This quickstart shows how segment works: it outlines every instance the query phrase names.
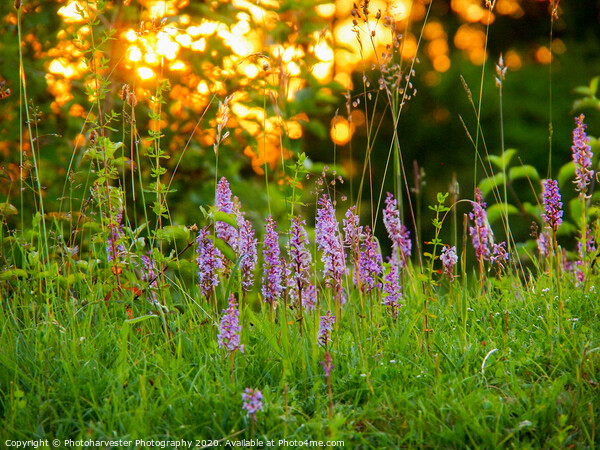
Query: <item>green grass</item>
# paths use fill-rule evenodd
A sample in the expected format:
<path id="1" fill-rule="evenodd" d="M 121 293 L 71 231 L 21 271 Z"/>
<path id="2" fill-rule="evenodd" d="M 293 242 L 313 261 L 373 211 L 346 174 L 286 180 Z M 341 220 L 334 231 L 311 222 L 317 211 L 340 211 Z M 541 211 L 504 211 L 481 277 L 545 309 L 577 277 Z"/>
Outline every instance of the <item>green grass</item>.
<path id="1" fill-rule="evenodd" d="M 361 317 L 359 298 L 349 299 L 330 348 L 334 366 L 332 373 L 333 417 L 329 419 L 326 378 L 320 364 L 323 354 L 316 341 L 318 317 L 308 313 L 302 338 L 296 323 L 286 324 L 280 307 L 274 320 L 256 304 L 245 308 L 242 337 L 245 353 L 235 352 L 233 383 L 229 371 L 229 355 L 217 346 L 217 326 L 193 303 L 186 304 L 182 310 L 136 322 L 128 320 L 123 301 L 104 301 L 92 291 L 87 302 L 73 298 L 44 303 L 19 289 L 3 299 L 0 340 L 2 443 L 7 439 L 184 439 L 341 440 L 350 448 L 439 447 L 526 448 L 594 447 L 598 442 L 595 423 L 600 407 L 600 344 L 595 293 L 585 294 L 571 286 L 562 286 L 566 309 L 562 331 L 546 329 L 548 293 L 540 292 L 542 280 L 535 292 L 512 291 L 510 280 L 506 279 L 486 299 L 452 285 L 452 291 L 441 292 L 430 306 L 429 353 L 421 340 L 422 297 L 409 294 L 395 324 L 375 299 L 367 302 L 367 313 Z M 265 411 L 257 413 L 255 426 L 242 409 L 241 394 L 246 386 L 263 390 Z M 469 305 L 466 321 L 461 318 L 460 303 Z M 143 316 L 143 305 L 132 308 L 136 315 Z"/>

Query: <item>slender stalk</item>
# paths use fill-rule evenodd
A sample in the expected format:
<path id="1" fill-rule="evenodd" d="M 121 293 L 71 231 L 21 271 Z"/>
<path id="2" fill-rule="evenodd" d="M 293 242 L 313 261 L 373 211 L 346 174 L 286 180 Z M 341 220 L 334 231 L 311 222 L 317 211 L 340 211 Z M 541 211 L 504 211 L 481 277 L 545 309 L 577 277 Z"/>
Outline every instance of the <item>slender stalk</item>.
<path id="1" fill-rule="evenodd" d="M 24 106 L 27 126 L 34 170 L 35 180 L 34 191 L 37 190 L 39 207 L 40 220 L 38 226 L 40 229 L 40 234 L 38 241 L 44 259 L 43 264 L 50 261 L 49 255 L 45 217 L 44 203 L 39 173 L 39 162 L 35 150 L 35 146 L 31 124 L 31 119 L 28 104 L 27 87 L 25 70 L 23 60 L 21 26 L 21 7 L 17 11 L 17 25 L 19 49 L 20 90 L 23 96 L 20 100 L 20 104 Z M 22 161 L 23 148 L 22 129 L 22 123 L 20 127 L 21 132 L 20 139 L 21 166 L 20 170 L 22 175 L 23 166 Z M 48 283 L 46 278 L 46 285 L 53 285 Z"/>

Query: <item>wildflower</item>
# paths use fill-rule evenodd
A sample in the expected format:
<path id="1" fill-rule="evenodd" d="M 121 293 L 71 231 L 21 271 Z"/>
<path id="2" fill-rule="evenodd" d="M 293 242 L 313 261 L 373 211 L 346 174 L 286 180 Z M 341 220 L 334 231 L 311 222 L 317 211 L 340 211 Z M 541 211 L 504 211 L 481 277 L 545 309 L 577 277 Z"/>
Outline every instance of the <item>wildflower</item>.
<path id="1" fill-rule="evenodd" d="M 487 219 L 486 204 L 483 199 L 480 189 L 476 187 L 475 196 L 476 200 L 473 204 L 473 212 L 469 214 L 470 219 L 475 221 L 475 227 L 470 227 L 469 232 L 472 238 L 473 243 L 478 261 L 481 263 L 489 258 L 490 252 L 489 246 L 490 244 L 489 227 Z"/>
<path id="2" fill-rule="evenodd" d="M 288 271 L 290 291 L 291 298 L 299 303 L 304 308 L 310 310 L 314 309 L 316 300 L 316 291 L 310 280 L 310 267 L 312 263 L 312 258 L 308 248 L 308 236 L 304 227 L 306 222 L 297 217 L 292 219 L 289 234 L 289 240 L 287 246 L 289 261 Z"/>
<path id="3" fill-rule="evenodd" d="M 246 291 L 250 290 L 253 284 L 254 278 L 254 272 L 257 260 L 257 240 L 255 237 L 255 233 L 250 222 L 244 218 L 244 214 L 238 211 L 237 218 L 237 223 L 239 231 L 237 247 L 237 252 L 240 259 L 241 280 L 242 288 Z"/>
<path id="4" fill-rule="evenodd" d="M 142 262 L 143 266 L 141 272 L 141 281 L 152 281 L 151 287 L 156 285 L 156 267 L 154 259 L 150 256 L 150 252 L 146 255 L 142 255 L 140 258 Z"/>
<path id="5" fill-rule="evenodd" d="M 228 214 L 232 214 L 236 212 L 232 198 L 232 194 L 227 179 L 222 177 L 217 185 L 215 204 L 216 210 Z M 234 251 L 237 251 L 238 237 L 238 231 L 231 225 L 220 221 L 216 221 L 215 226 L 215 230 L 216 236 L 224 241 L 231 246 Z"/>
<path id="6" fill-rule="evenodd" d="M 109 236 L 107 239 L 106 245 L 107 261 L 112 262 L 115 257 L 119 258 L 125 255 L 127 252 L 122 243 L 124 238 L 122 221 L 123 213 L 123 208 L 119 208 L 114 217 L 114 220 L 108 225 L 110 230 Z"/>
<path id="7" fill-rule="evenodd" d="M 590 139 L 586 133 L 586 124 L 582 123 L 585 117 L 582 113 L 580 116 L 575 119 L 577 125 L 573 132 L 572 158 L 575 165 L 575 173 L 576 177 L 574 181 L 576 185 L 576 190 L 585 195 L 587 188 L 594 173 L 591 169 L 592 165 L 592 153 L 590 143 Z"/>
<path id="8" fill-rule="evenodd" d="M 536 241 L 539 252 L 541 257 L 548 257 L 551 253 L 551 247 L 550 238 L 547 231 L 542 231 Z"/>
<path id="9" fill-rule="evenodd" d="M 573 271 L 574 269 L 576 281 L 576 286 L 580 286 L 584 284 L 586 279 L 585 270 L 587 265 L 583 261 L 579 260 L 580 261 L 575 261 Z"/>
<path id="10" fill-rule="evenodd" d="M 597 251 L 597 249 L 594 236 L 591 229 L 586 226 L 586 238 L 585 251 L 583 247 L 581 240 L 579 240 L 577 244 L 578 252 L 580 259 L 584 259 L 585 255 L 588 254 L 593 253 Z"/>
<path id="11" fill-rule="evenodd" d="M 232 294 L 229 299 L 228 309 L 223 310 L 223 316 L 220 323 L 218 338 L 218 344 L 219 348 L 225 347 L 229 352 L 233 352 L 238 349 L 243 353 L 243 345 L 240 345 L 240 339 L 241 327 L 239 323 L 239 312 L 236 300 L 233 294 Z"/>
<path id="12" fill-rule="evenodd" d="M 577 281 L 577 285 L 581 285 L 585 282 L 586 274 L 589 269 L 589 262 L 586 258 L 586 256 L 597 251 L 594 237 L 590 228 L 586 226 L 585 249 L 581 239 L 577 243 L 577 245 L 579 260 L 575 261 L 574 265 L 574 269 L 576 274 Z"/>
<path id="13" fill-rule="evenodd" d="M 358 268 L 358 274 L 355 274 L 355 285 L 359 285 L 366 294 L 375 288 L 380 286 L 376 278 L 382 273 L 382 259 L 381 255 L 378 251 L 377 244 L 374 237 L 371 232 L 370 228 L 367 226 L 365 229 L 365 237 L 360 254 Z"/>
<path id="14" fill-rule="evenodd" d="M 410 233 L 406 227 L 401 222 L 397 203 L 392 194 L 388 192 L 385 202 L 386 206 L 383 212 L 383 219 L 388 235 L 392 242 L 393 263 L 397 263 L 400 269 L 406 265 L 407 258 L 411 255 L 412 245 L 410 238 Z"/>
<path id="15" fill-rule="evenodd" d="M 390 269 L 384 278 L 383 297 L 383 304 L 391 309 L 392 317 L 395 319 L 398 313 L 398 308 L 402 306 L 400 302 L 401 298 L 401 288 L 399 282 L 399 272 L 398 274 L 399 267 L 392 262 L 390 265 Z"/>
<path id="16" fill-rule="evenodd" d="M 316 241 L 318 249 L 322 251 L 323 255 L 322 259 L 324 264 L 323 272 L 325 279 L 326 286 L 334 289 L 335 294 L 341 294 L 342 284 L 342 277 L 346 272 L 345 261 L 345 257 L 341 241 L 339 235 L 338 224 L 335 218 L 335 210 L 332 205 L 331 200 L 324 195 L 319 200 L 319 206 L 316 219 Z"/>
<path id="17" fill-rule="evenodd" d="M 142 262 L 141 275 L 141 280 L 143 281 L 150 282 L 150 288 L 157 288 L 157 278 L 156 267 L 154 259 L 151 257 L 149 251 L 147 255 L 142 255 L 140 258 Z M 151 298 L 150 302 L 155 305 L 158 303 L 158 302 L 155 290 L 151 290 Z"/>
<path id="18" fill-rule="evenodd" d="M 214 246 L 213 241 L 209 239 L 208 227 L 200 229 L 196 240 L 197 246 L 197 262 L 199 270 L 198 274 L 200 287 L 204 296 L 208 298 L 212 292 L 213 288 L 219 284 L 218 272 L 224 269 L 223 260 L 223 256 L 220 250 Z"/>
<path id="19" fill-rule="evenodd" d="M 267 219 L 263 244 L 263 260 L 264 258 L 263 271 L 262 290 L 263 300 L 272 304 L 281 297 L 284 290 L 283 281 L 283 269 L 280 258 L 279 238 L 275 230 L 276 225 L 270 214 Z"/>
<path id="20" fill-rule="evenodd" d="M 333 326 L 335 322 L 335 316 L 331 315 L 331 311 L 327 311 L 326 315 L 320 317 L 320 321 L 317 340 L 320 347 L 327 347 L 328 342 L 331 342 L 331 338 L 330 334 L 333 329 Z"/>
<path id="21" fill-rule="evenodd" d="M 334 367 L 332 364 L 332 359 L 330 354 L 327 350 L 324 355 L 324 361 L 320 362 L 323 367 L 325 372 L 326 377 L 329 377 L 331 372 Z"/>
<path id="22" fill-rule="evenodd" d="M 362 233 L 363 227 L 359 225 L 359 217 L 355 214 L 356 206 L 353 206 L 347 210 L 343 224 L 343 228 L 345 235 L 344 243 L 350 250 L 350 254 L 353 262 L 356 266 L 360 256 L 360 237 Z"/>
<path id="23" fill-rule="evenodd" d="M 503 242 L 499 244 L 493 244 L 493 248 L 492 255 L 490 259 L 492 264 L 498 264 L 498 270 L 504 269 L 503 261 L 504 262 L 508 261 L 509 257 L 508 253 L 506 249 L 506 242 Z"/>
<path id="24" fill-rule="evenodd" d="M 260 390 L 254 390 L 247 387 L 242 395 L 243 404 L 242 409 L 246 410 L 248 415 L 254 420 L 257 419 L 255 415 L 257 411 L 264 411 L 262 400 L 263 400 L 263 396 Z"/>
<path id="25" fill-rule="evenodd" d="M 454 267 L 458 261 L 458 257 L 456 253 L 456 246 L 444 246 L 441 251 L 440 260 L 442 261 L 444 272 L 449 279 L 452 280 L 454 279 Z"/>
<path id="26" fill-rule="evenodd" d="M 541 215 L 546 224 L 556 232 L 556 231 L 562 222 L 562 217 L 563 215 L 561 198 L 558 187 L 558 184 L 556 180 L 549 179 L 542 181 L 543 189 L 543 205 L 545 213 Z"/>

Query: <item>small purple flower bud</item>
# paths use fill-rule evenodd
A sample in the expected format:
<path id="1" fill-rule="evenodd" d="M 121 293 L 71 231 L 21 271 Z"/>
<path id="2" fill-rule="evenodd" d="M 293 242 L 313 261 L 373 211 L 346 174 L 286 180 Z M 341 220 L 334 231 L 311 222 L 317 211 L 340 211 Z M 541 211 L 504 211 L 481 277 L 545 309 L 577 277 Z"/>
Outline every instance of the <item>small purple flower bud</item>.
<path id="1" fill-rule="evenodd" d="M 304 309 L 311 310 L 315 309 L 316 297 L 316 291 L 310 280 L 310 270 L 312 262 L 312 258 L 308 248 L 309 243 L 304 221 L 297 217 L 291 220 L 291 225 L 289 231 L 289 239 L 287 246 L 289 261 L 286 272 L 289 277 L 290 298 L 294 301 L 299 302 Z"/>
<path id="2" fill-rule="evenodd" d="M 114 217 L 114 221 L 111 221 L 108 226 L 110 231 L 109 236 L 106 242 L 107 261 L 112 262 L 115 255 L 119 261 L 128 253 L 122 243 L 124 239 L 122 220 L 123 216 L 123 208 L 119 208 Z"/>
<path id="3" fill-rule="evenodd" d="M 576 127 L 573 132 L 572 158 L 575 165 L 575 173 L 576 177 L 574 181 L 576 185 L 576 190 L 585 195 L 585 193 L 594 173 L 591 169 L 592 165 L 592 153 L 590 143 L 590 139 L 586 133 L 586 125 L 583 121 L 585 117 L 582 113 L 580 116 L 575 119 L 576 123 Z"/>
<path id="4" fill-rule="evenodd" d="M 239 323 L 239 312 L 237 302 L 233 294 L 232 294 L 229 299 L 228 309 L 223 310 L 223 316 L 220 323 L 218 338 L 218 344 L 219 348 L 225 347 L 229 352 L 233 352 L 238 349 L 243 353 L 243 345 L 240 345 L 240 340 L 241 326 Z"/>
<path id="5" fill-rule="evenodd" d="M 281 297 L 284 291 L 283 278 L 283 268 L 281 262 L 280 256 L 279 239 L 276 230 L 276 223 L 269 214 L 265 228 L 265 233 L 263 243 L 263 272 L 262 289 L 263 301 L 273 304 Z"/>
<path id="6" fill-rule="evenodd" d="M 475 195 L 476 200 L 473 204 L 473 212 L 469 214 L 470 219 L 475 221 L 475 226 L 470 228 L 469 230 L 473 243 L 477 258 L 480 264 L 489 258 L 490 252 L 490 238 L 489 233 L 490 231 L 487 219 L 486 204 L 483 200 L 482 194 L 478 187 L 476 189 Z"/>
<path id="7" fill-rule="evenodd" d="M 383 212 L 383 219 L 388 235 L 392 242 L 392 257 L 393 261 L 397 261 L 399 268 L 403 268 L 411 254 L 412 248 L 412 243 L 410 239 L 410 233 L 406 227 L 400 222 L 400 216 L 396 201 L 392 194 L 388 192 L 385 202 L 386 207 Z"/>
<path id="8" fill-rule="evenodd" d="M 363 227 L 359 225 L 359 217 L 355 214 L 356 206 L 353 206 L 347 210 L 343 223 L 344 237 L 345 235 L 344 245 L 349 248 L 352 261 L 356 266 L 360 256 L 360 237 L 362 233 Z"/>
<path id="9" fill-rule="evenodd" d="M 232 199 L 232 193 L 230 189 L 229 184 L 226 178 L 222 177 L 217 185 L 215 204 L 216 210 L 229 214 L 237 213 Z M 232 225 L 219 221 L 215 221 L 215 233 L 217 237 L 229 244 L 234 251 L 237 251 L 238 239 L 238 231 Z"/>
<path id="10" fill-rule="evenodd" d="M 199 270 L 198 274 L 200 287 L 204 296 L 208 299 L 213 291 L 213 288 L 219 284 L 218 272 L 224 270 L 223 260 L 223 256 L 220 250 L 214 246 L 214 244 L 209 237 L 208 228 L 200 229 L 196 240 L 197 246 L 197 262 Z"/>
<path id="11" fill-rule="evenodd" d="M 237 223 L 239 231 L 239 236 L 237 248 L 238 257 L 242 257 L 241 258 L 239 267 L 242 275 L 241 282 L 243 290 L 248 291 L 252 288 L 254 280 L 254 273 L 257 261 L 257 240 L 255 237 L 254 239 L 255 233 L 249 220 L 245 220 L 243 212 L 239 212 L 237 215 Z"/>
<path id="12" fill-rule="evenodd" d="M 260 390 L 254 390 L 247 387 L 242 395 L 243 404 L 242 409 L 246 410 L 248 415 L 252 417 L 252 419 L 256 420 L 256 412 L 260 411 L 264 411 L 262 400 L 263 400 L 263 396 Z"/>
<path id="13" fill-rule="evenodd" d="M 493 244 L 493 248 L 492 255 L 490 259 L 492 264 L 497 264 L 498 270 L 505 269 L 503 262 L 507 262 L 509 258 L 509 255 L 506 249 L 506 242 L 503 242 L 499 244 Z"/>
<path id="14" fill-rule="evenodd" d="M 323 366 L 326 377 L 329 377 L 331 372 L 332 371 L 334 367 L 332 363 L 332 359 L 330 354 L 327 350 L 324 355 L 324 359 L 321 363 L 322 367 Z"/>
<path id="15" fill-rule="evenodd" d="M 536 241 L 539 252 L 541 257 L 548 257 L 551 253 L 551 247 L 550 238 L 547 231 L 542 231 Z"/>
<path id="16" fill-rule="evenodd" d="M 368 226 L 365 229 L 365 237 L 359 259 L 359 266 L 358 275 L 355 274 L 355 285 L 360 287 L 366 294 L 375 288 L 379 288 L 380 284 L 377 279 L 381 274 L 383 270 L 382 267 L 383 262 L 382 257 L 378 250 L 377 243 Z"/>
<path id="17" fill-rule="evenodd" d="M 456 253 L 456 246 L 444 246 L 441 251 L 440 258 L 442 262 L 444 270 L 445 275 L 452 281 L 454 278 L 454 267 L 458 261 L 458 257 Z"/>
<path id="18" fill-rule="evenodd" d="M 543 205 L 545 213 L 541 215 L 546 224 L 556 232 L 556 231 L 561 224 L 563 215 L 561 197 L 559 191 L 557 180 L 548 179 L 542 181 L 543 189 Z"/>
<path id="19" fill-rule="evenodd" d="M 345 256 L 341 240 L 339 234 L 338 224 L 335 217 L 335 211 L 330 199 L 323 195 L 319 200 L 319 207 L 317 211 L 316 224 L 316 241 L 318 249 L 323 252 L 322 260 L 324 264 L 323 271 L 326 286 L 334 289 L 336 295 L 342 295 L 342 277 L 346 273 L 345 260 Z"/>
<path id="20" fill-rule="evenodd" d="M 398 310 L 402 305 L 400 302 L 402 296 L 400 283 L 399 282 L 399 269 L 392 259 L 389 272 L 384 276 L 383 299 L 383 304 L 391 309 L 392 316 L 395 320 L 398 314 Z"/>
<path id="21" fill-rule="evenodd" d="M 149 287 L 150 287 L 151 298 L 150 302 L 155 305 L 158 303 L 156 292 L 152 289 L 157 287 L 157 278 L 156 267 L 154 259 L 150 256 L 150 252 L 146 255 L 142 255 L 140 258 L 142 262 L 141 273 L 141 281 L 151 282 Z"/>
<path id="22" fill-rule="evenodd" d="M 333 330 L 333 326 L 335 322 L 335 316 L 331 315 L 331 311 L 327 311 L 326 315 L 322 316 L 321 315 L 317 339 L 319 346 L 326 348 L 329 342 L 331 342 L 331 331 Z"/>
<path id="23" fill-rule="evenodd" d="M 580 239 L 577 244 L 578 254 L 580 259 L 583 260 L 588 253 L 588 255 L 597 251 L 595 240 L 592 230 L 586 225 L 586 240 L 585 251 L 583 248 Z"/>

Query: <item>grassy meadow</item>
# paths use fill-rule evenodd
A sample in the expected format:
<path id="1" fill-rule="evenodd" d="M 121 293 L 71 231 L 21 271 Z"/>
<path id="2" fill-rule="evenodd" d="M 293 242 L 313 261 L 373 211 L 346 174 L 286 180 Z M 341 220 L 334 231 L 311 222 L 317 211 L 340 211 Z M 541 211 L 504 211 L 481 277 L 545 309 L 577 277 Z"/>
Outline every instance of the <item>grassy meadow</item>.
<path id="1" fill-rule="evenodd" d="M 360 45 L 352 95 L 340 79 L 320 80 L 320 71 L 340 44 L 319 27 L 329 5 L 305 0 L 302 7 L 289 2 L 197 2 L 185 16 L 187 2 L 139 2 L 139 10 L 112 1 L 17 2 L 7 7 L 4 25 L 15 44 L 2 75 L 0 114 L 8 130 L 0 136 L 3 162 L 0 201 L 0 446 L 26 448 L 443 448 L 594 448 L 600 444 L 600 272 L 597 120 L 599 76 L 574 89 L 569 123 L 552 117 L 552 44 L 549 48 L 547 126 L 542 133 L 544 172 L 523 160 L 503 134 L 512 118 L 503 115 L 504 87 L 514 72 L 515 56 L 485 60 L 492 14 L 502 17 L 511 1 L 476 1 L 485 45 L 476 86 L 456 80 L 473 116 L 461 120 L 466 148 L 448 150 L 470 155 L 458 174 L 441 173 L 449 188 L 435 193 L 438 183 L 405 158 L 401 118 L 416 101 L 422 38 L 431 40 L 436 1 L 395 2 L 383 11 L 375 1 L 356 4 L 347 15 Z M 32 56 L 46 43 L 32 36 L 30 19 L 43 29 L 58 24 L 59 43 L 45 55 L 45 67 Z M 494 92 L 501 140 L 486 139 L 484 85 Z M 251 44 L 230 40 L 255 34 L 266 41 L 285 43 L 279 49 L 254 52 Z M 544 1 L 543 18 L 551 34 L 560 17 L 559 1 Z M 569 129 L 569 149 L 553 152 L 552 127 Z M 318 142 L 325 142 L 329 152 L 320 159 L 311 154 Z M 53 20 L 32 15 L 52 3 Z M 75 54 L 80 62 L 72 66 L 59 51 Z M 429 72 L 448 70 L 442 57 Z M 422 14 L 408 35 L 411 13 Z M 298 51 L 286 60 L 285 44 Z M 190 31 L 195 16 L 206 18 Z M 413 35 L 415 53 L 407 56 Z M 197 60 L 183 52 L 198 52 Z"/>

